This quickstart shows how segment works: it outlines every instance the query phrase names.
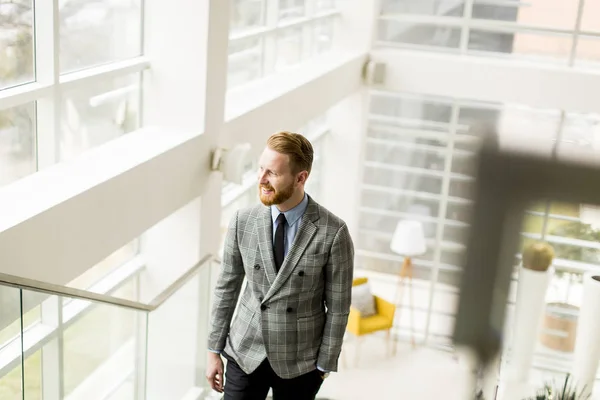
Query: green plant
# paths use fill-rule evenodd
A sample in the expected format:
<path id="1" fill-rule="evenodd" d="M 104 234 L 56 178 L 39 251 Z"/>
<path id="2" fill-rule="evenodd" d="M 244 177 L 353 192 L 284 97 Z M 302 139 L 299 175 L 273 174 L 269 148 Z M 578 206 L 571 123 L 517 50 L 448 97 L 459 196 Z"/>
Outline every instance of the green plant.
<path id="1" fill-rule="evenodd" d="M 586 400 L 591 398 L 591 394 L 584 394 L 585 390 L 585 386 L 578 394 L 575 387 L 573 387 L 569 381 L 571 375 L 567 373 L 563 384 L 556 386 L 552 383 L 546 383 L 543 388 L 538 389 L 534 397 L 530 397 L 525 400 Z"/>

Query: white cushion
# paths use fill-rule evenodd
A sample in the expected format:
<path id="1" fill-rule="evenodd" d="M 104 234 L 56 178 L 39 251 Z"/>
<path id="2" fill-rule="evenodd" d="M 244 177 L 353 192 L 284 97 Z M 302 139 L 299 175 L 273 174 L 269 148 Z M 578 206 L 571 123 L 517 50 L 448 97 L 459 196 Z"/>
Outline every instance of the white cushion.
<path id="1" fill-rule="evenodd" d="M 370 287 L 368 283 L 365 283 L 360 285 L 352 287 L 352 297 L 351 304 L 353 308 L 357 309 L 360 313 L 362 317 L 366 317 L 376 315 L 376 310 L 375 299 L 371 291 Z"/>

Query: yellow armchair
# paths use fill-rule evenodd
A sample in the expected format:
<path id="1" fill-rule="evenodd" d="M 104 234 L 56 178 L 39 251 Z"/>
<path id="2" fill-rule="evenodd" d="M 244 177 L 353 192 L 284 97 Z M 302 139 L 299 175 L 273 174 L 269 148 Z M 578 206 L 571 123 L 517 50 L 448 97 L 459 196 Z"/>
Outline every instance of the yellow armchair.
<path id="1" fill-rule="evenodd" d="M 394 304 L 378 296 L 374 296 L 376 308 L 376 314 L 368 317 L 363 317 L 359 311 L 355 308 L 351 306 L 347 327 L 348 332 L 359 338 L 362 336 L 379 331 L 387 331 L 387 340 L 389 348 L 390 337 L 390 333 L 393 326 L 396 308 Z M 353 286 L 357 286 L 368 282 L 368 278 L 360 277 L 353 280 Z M 393 345 L 392 354 L 396 353 L 396 347 Z M 358 358 L 358 340 L 356 351 L 357 360 Z"/>

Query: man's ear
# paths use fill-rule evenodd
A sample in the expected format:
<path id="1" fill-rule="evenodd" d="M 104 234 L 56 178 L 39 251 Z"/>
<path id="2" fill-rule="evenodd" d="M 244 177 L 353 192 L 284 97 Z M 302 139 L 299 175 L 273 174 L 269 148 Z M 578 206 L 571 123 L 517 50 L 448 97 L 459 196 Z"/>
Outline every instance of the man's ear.
<path id="1" fill-rule="evenodd" d="M 301 171 L 297 176 L 296 181 L 297 179 L 297 183 L 300 183 L 305 184 L 308 177 L 308 172 L 306 171 Z"/>

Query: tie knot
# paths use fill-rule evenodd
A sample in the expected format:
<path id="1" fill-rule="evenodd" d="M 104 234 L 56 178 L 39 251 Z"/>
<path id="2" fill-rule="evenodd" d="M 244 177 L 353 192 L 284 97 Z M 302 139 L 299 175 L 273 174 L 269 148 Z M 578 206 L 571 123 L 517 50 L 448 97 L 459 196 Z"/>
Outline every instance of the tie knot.
<path id="1" fill-rule="evenodd" d="M 280 213 L 277 218 L 276 220 L 278 224 L 285 224 L 287 222 L 286 219 L 285 215 L 282 213 Z"/>

